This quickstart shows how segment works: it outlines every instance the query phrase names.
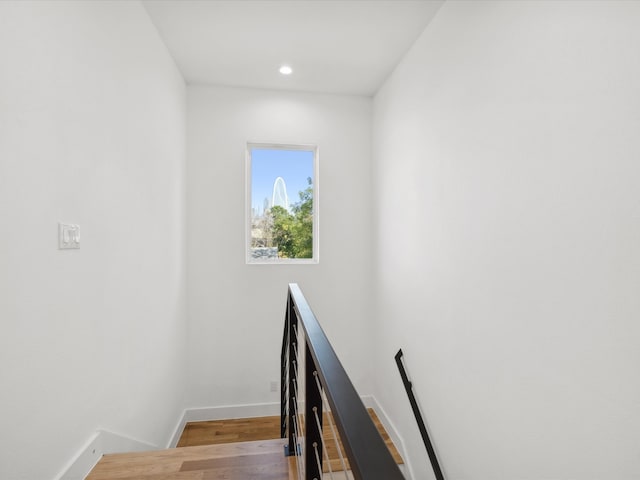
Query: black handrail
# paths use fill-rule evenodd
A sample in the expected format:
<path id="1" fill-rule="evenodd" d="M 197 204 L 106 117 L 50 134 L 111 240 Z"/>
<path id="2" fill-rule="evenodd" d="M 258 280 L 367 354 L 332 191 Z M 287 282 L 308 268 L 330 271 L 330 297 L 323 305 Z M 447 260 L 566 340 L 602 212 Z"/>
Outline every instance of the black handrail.
<path id="1" fill-rule="evenodd" d="M 285 335 L 281 356 L 283 397 L 282 412 L 282 424 L 286 425 L 289 438 L 288 454 L 293 455 L 305 455 L 306 479 L 321 478 L 317 466 L 322 467 L 322 433 L 315 429 L 314 407 L 322 409 L 321 393 L 316 386 L 315 375 L 319 378 L 319 383 L 327 399 L 355 480 L 404 480 L 403 476 L 340 361 L 297 284 L 290 284 L 288 290 Z M 295 426 L 294 422 L 298 415 L 295 394 L 298 380 L 293 378 L 297 368 L 292 347 L 297 348 L 297 334 L 300 327 L 303 333 L 306 353 L 305 392 L 305 436 L 303 445 L 296 445 L 293 440 Z M 319 462 L 312 447 L 314 443 L 320 452 Z"/>
<path id="2" fill-rule="evenodd" d="M 415 396 L 412 389 L 412 384 L 408 377 L 402 361 L 403 352 L 402 352 L 401 348 L 395 356 L 395 360 L 399 370 L 406 391 L 415 417 L 433 469 L 436 480 L 445 480 L 434 449 L 430 439 L 416 400 Z"/>

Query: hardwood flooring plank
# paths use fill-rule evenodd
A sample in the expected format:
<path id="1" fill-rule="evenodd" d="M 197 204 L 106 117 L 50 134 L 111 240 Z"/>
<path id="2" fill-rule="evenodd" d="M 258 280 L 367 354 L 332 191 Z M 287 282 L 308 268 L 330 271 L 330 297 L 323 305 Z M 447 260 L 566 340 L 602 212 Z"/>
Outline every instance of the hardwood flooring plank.
<path id="1" fill-rule="evenodd" d="M 289 473 L 288 480 L 298 480 L 297 470 L 296 457 L 291 455 L 288 459 Z"/>
<path id="2" fill-rule="evenodd" d="M 119 480 L 204 480 L 204 476 L 206 472 L 200 471 L 194 471 L 190 472 L 174 472 L 166 474 L 142 474 L 136 473 L 126 477 L 120 477 Z M 107 477 L 98 477 L 100 478 L 109 479 L 117 477 L 105 476 Z M 89 479 L 94 479 L 93 475 L 86 478 Z"/>
<path id="3" fill-rule="evenodd" d="M 266 466 L 260 470 L 253 470 L 240 468 L 232 470 L 208 471 L 204 472 L 203 480 L 288 480 L 288 469 L 286 463 L 283 469 L 275 469 L 271 466 Z"/>
<path id="4" fill-rule="evenodd" d="M 251 467 L 264 464 L 274 464 L 281 463 L 285 464 L 285 459 L 283 451 L 277 453 L 257 454 L 253 454 L 233 456 L 229 456 L 221 458 L 201 460 L 183 462 L 180 471 L 203 470 L 210 470 L 223 468 L 244 467 Z"/>
<path id="5" fill-rule="evenodd" d="M 160 480 L 204 480 L 208 474 L 206 464 L 202 463 L 203 470 L 182 470 L 185 463 L 194 462 L 213 462 L 218 461 L 230 463 L 224 459 L 236 457 L 249 457 L 253 454 L 264 459 L 268 462 L 269 468 L 273 468 L 273 464 L 276 459 L 283 465 L 286 473 L 286 460 L 284 456 L 284 440 L 280 439 L 275 440 L 180 448 L 146 452 L 136 452 L 121 454 L 105 455 L 92 471 L 86 480 L 127 480 L 131 479 Z M 284 475 L 281 480 L 286 480 L 288 475 Z M 259 468 L 259 464 L 254 467 Z"/>

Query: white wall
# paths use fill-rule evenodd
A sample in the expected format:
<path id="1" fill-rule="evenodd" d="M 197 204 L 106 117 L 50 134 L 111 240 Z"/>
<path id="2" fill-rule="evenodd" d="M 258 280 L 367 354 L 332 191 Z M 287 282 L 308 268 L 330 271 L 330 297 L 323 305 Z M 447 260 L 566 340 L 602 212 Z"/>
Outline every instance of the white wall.
<path id="1" fill-rule="evenodd" d="M 407 444 L 416 479 L 433 477 L 392 358 L 401 347 L 449 479 L 640 479 L 640 375 L 640 294 L 640 56 L 640 4 L 636 2 L 474 2 L 448 1 L 374 100 L 374 171 L 376 254 L 377 365 L 381 371 L 374 393 L 396 423 Z"/>
<path id="2" fill-rule="evenodd" d="M 370 292 L 370 218 L 371 98 L 301 94 L 243 89 L 204 87 L 188 87 L 188 251 L 190 378 L 187 407 L 202 407 L 279 402 L 279 393 L 269 392 L 269 381 L 279 381 L 279 357 L 288 282 L 298 282 L 356 385 L 366 394 L 372 386 L 367 363 L 370 341 L 370 313 L 367 302 Z M 316 265 L 245 265 L 245 148 L 249 141 L 319 145 L 319 168 L 320 262 Z"/>
<path id="3" fill-rule="evenodd" d="M 106 429 L 164 447 L 183 407 L 186 332 L 185 253 L 185 89 L 183 81 L 142 7 L 136 2 L 5 2 L 0 2 L 0 393 L 2 420 L 0 438 L 0 478 L 13 480 L 53 478 L 98 429 Z M 57 250 L 57 222 L 80 223 L 82 239 L 81 250 L 63 251 Z"/>

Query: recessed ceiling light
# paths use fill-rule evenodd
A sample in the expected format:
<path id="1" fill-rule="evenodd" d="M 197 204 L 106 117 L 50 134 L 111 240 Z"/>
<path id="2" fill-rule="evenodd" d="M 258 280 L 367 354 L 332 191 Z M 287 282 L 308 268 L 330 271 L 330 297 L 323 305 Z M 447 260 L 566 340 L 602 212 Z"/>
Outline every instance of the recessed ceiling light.
<path id="1" fill-rule="evenodd" d="M 282 65 L 279 70 L 279 72 L 283 75 L 289 75 L 293 72 L 292 68 L 288 65 Z"/>

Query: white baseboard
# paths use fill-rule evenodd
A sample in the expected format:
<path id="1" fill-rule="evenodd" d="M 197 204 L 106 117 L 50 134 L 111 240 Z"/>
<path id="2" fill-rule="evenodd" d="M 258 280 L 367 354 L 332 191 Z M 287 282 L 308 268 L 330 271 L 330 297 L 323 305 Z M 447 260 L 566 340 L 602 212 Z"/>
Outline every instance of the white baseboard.
<path id="1" fill-rule="evenodd" d="M 414 478 L 413 471 L 410 461 L 406 453 L 406 449 L 404 441 L 382 407 L 373 395 L 366 395 L 362 397 L 363 402 L 367 408 L 373 408 L 393 443 L 394 443 L 404 462 L 404 467 L 401 469 L 406 479 L 411 480 Z"/>
<path id="2" fill-rule="evenodd" d="M 272 402 L 274 403 L 251 404 L 198 408 L 194 408 L 186 410 L 186 417 L 188 422 L 196 421 L 219 420 L 237 418 L 250 418 L 255 417 L 280 415 L 280 402 Z"/>
<path id="3" fill-rule="evenodd" d="M 70 460 L 59 475 L 55 477 L 55 480 L 83 480 L 103 455 L 99 453 L 101 440 L 99 438 L 101 432 L 95 432 L 88 440 L 72 460 Z"/>
<path id="4" fill-rule="evenodd" d="M 174 448 L 176 447 L 183 432 L 186 426 L 187 421 L 186 418 L 187 414 L 185 409 L 183 412 L 174 429 L 174 431 L 165 448 Z"/>
<path id="5" fill-rule="evenodd" d="M 158 446 L 126 436 L 103 430 L 99 430 L 90 437 L 74 458 L 73 458 L 56 478 L 56 480 L 82 480 L 87 476 L 103 455 L 113 453 L 139 451 L 159 449 Z"/>

